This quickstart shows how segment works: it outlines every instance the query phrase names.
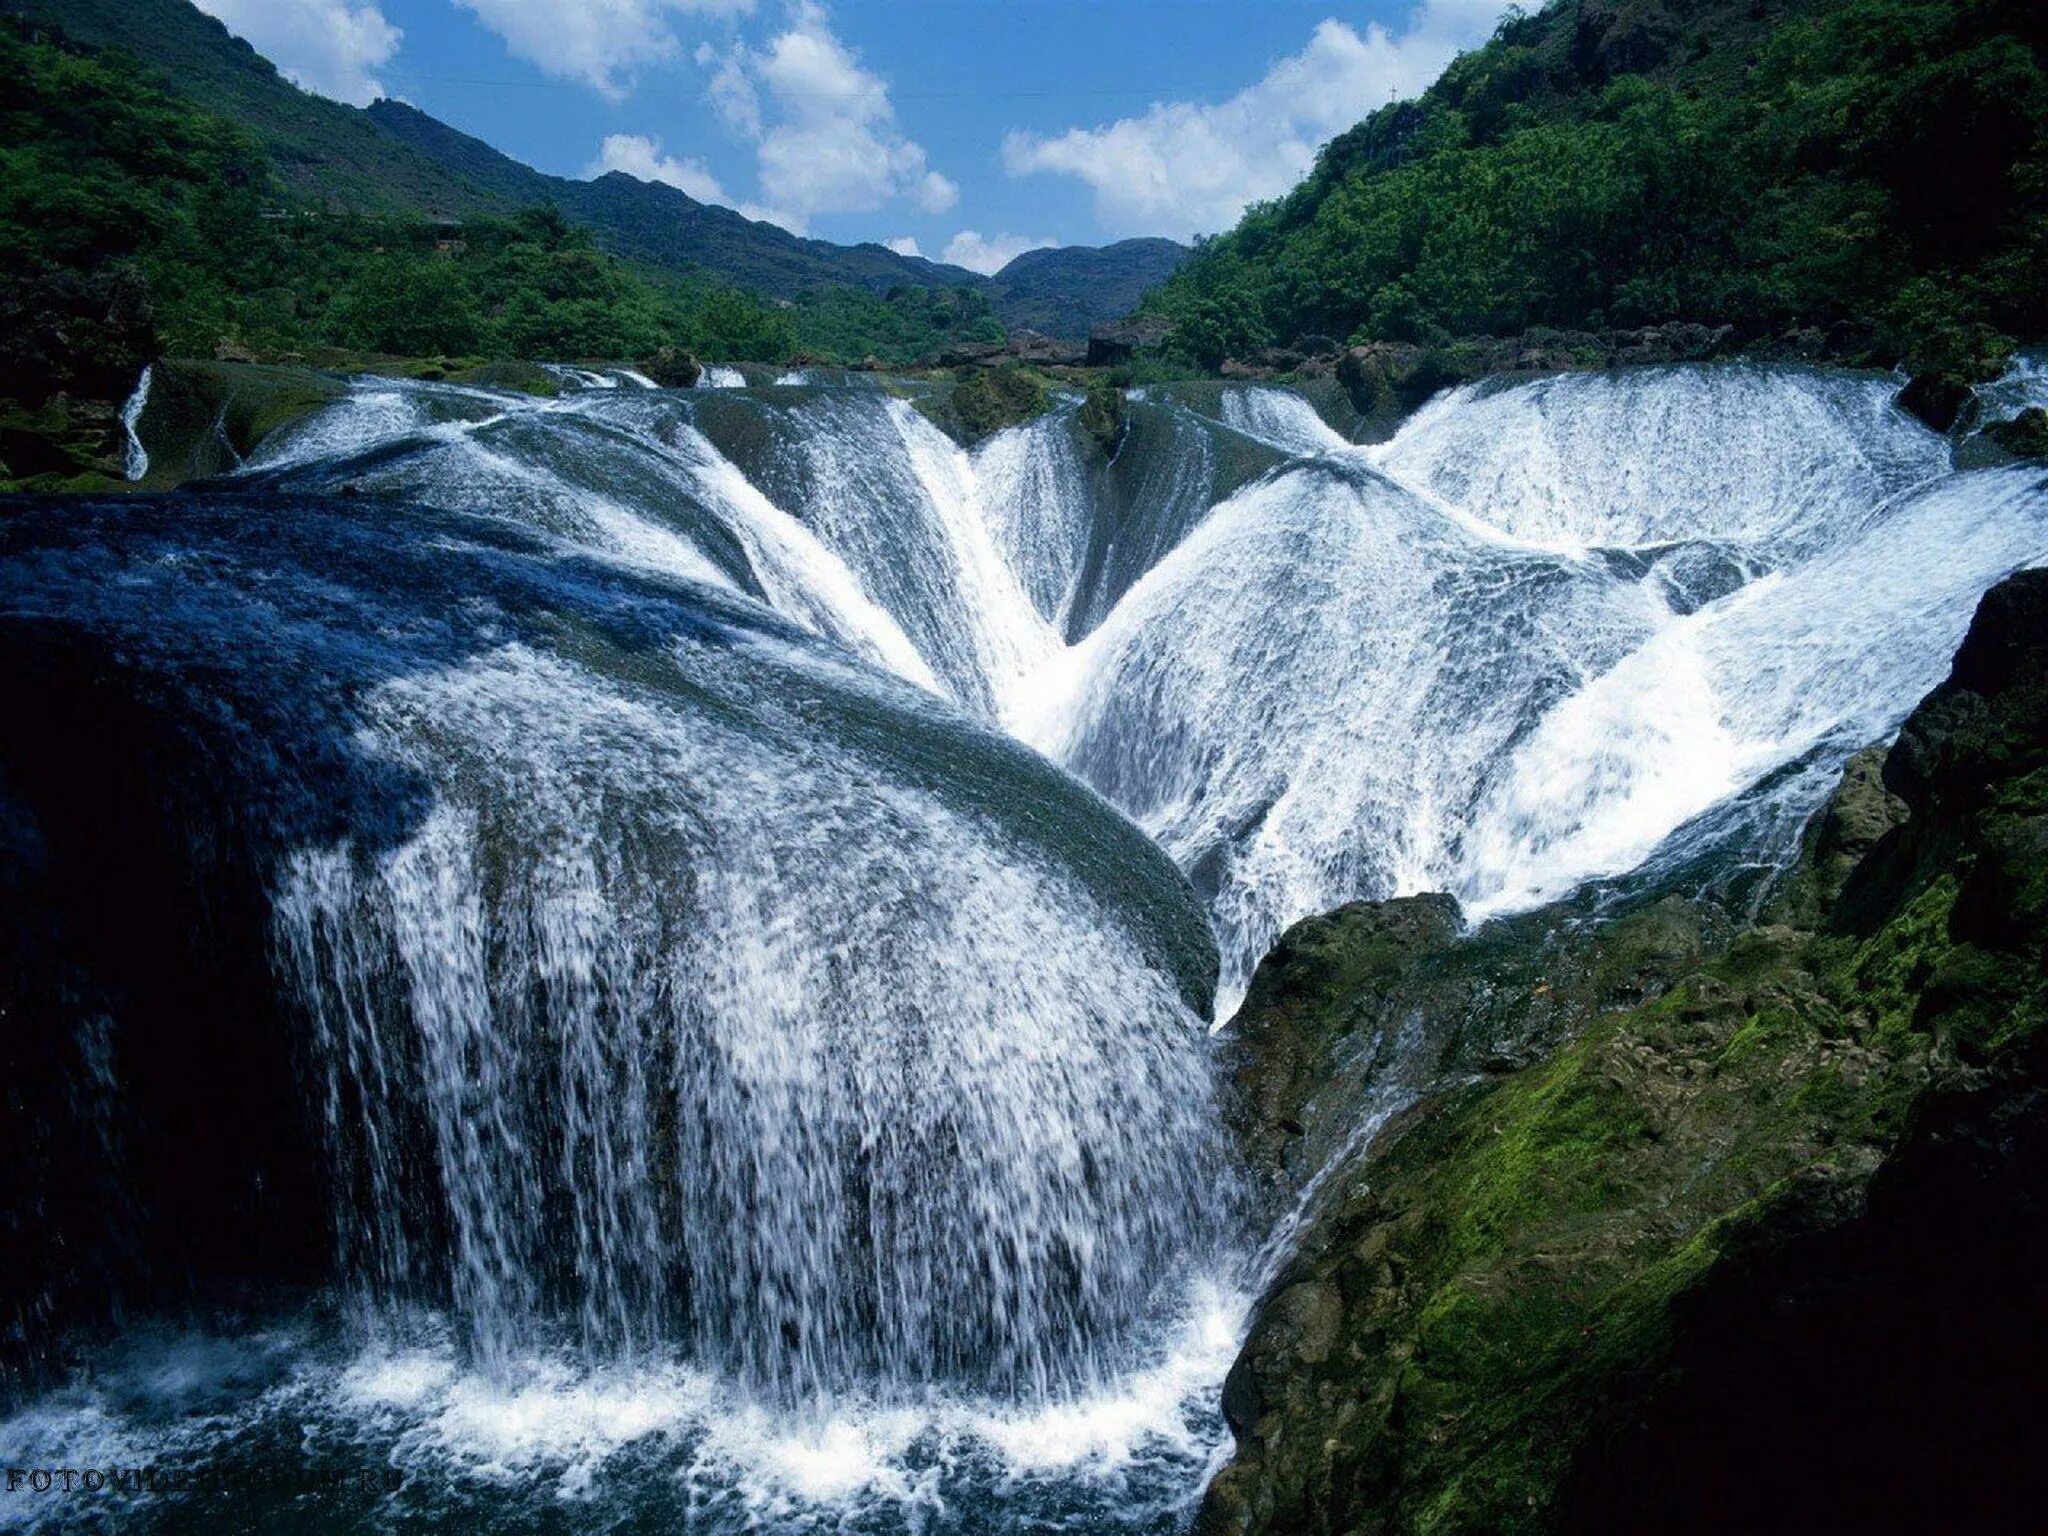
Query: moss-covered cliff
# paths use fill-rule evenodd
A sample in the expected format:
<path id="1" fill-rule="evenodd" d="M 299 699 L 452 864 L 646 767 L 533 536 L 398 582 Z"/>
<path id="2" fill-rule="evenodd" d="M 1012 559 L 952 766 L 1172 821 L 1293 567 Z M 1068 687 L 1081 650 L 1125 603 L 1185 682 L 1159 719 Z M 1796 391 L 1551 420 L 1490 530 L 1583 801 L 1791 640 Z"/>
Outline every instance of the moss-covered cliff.
<path id="1" fill-rule="evenodd" d="M 1947 682 L 1920 706 L 1887 756 L 1854 763 L 1767 921 L 1723 940 L 1673 904 L 1587 931 L 1540 915 L 1460 939 L 1440 898 L 1355 908 L 1297 927 L 1263 966 L 1231 1035 L 1249 1155 L 1286 1197 L 1371 1109 L 1372 1059 L 1390 1027 L 1421 1031 L 1439 1088 L 1328 1177 L 1296 1253 L 1266 1295 L 1224 1396 L 1239 1452 L 1212 1486 L 1200 1520 L 1204 1533 L 2033 1529 L 2045 1476 L 2026 1430 L 2048 1400 L 2048 1311 L 2035 1299 L 2048 1252 L 2048 1056 L 2041 1030 L 2048 991 L 2048 573 L 2023 573 L 1987 596 Z"/>

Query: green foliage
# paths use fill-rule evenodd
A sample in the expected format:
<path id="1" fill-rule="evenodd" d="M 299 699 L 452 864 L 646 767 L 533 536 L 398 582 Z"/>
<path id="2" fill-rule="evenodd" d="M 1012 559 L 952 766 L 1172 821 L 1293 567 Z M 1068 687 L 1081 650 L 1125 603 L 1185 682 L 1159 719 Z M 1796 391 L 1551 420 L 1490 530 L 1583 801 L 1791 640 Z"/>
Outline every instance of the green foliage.
<path id="1" fill-rule="evenodd" d="M 798 351 L 831 361 L 858 363 L 871 356 L 885 363 L 905 364 L 961 343 L 1002 344 L 1006 333 L 992 312 L 987 295 L 975 289 L 898 286 L 881 295 L 854 287 L 819 287 L 806 292 L 795 301 L 793 319 Z"/>
<path id="2" fill-rule="evenodd" d="M 724 287 L 638 272 L 596 249 L 589 234 L 547 207 L 453 223 L 337 213 L 289 204 L 253 137 L 152 87 L 123 55 L 72 50 L 18 25 L 0 30 L 0 69 L 14 85 L 0 109 L 0 299 L 10 323 L 0 345 L 0 393 L 34 402 L 48 389 L 124 390 L 152 350 L 207 357 L 221 344 L 272 353 L 330 347 L 412 356 L 636 359 L 667 343 L 714 361 L 782 359 L 796 335 L 787 313 Z M 146 316 L 113 336 L 120 311 Z"/>
<path id="3" fill-rule="evenodd" d="M 1179 321 L 1178 345 L 1204 365 L 1308 332 L 1426 343 L 1547 326 L 1598 329 L 1680 320 L 1732 324 L 1745 336 L 1874 321 L 1873 349 L 1921 368 L 1980 377 L 2002 364 L 2012 337 L 2048 331 L 2048 293 L 2037 277 L 2048 254 L 2048 42 L 2035 0 L 1711 0 L 1685 7 L 1652 3 L 1634 32 L 1575 0 L 1559 0 L 1535 18 L 1508 21 L 1490 45 L 1459 60 L 1419 102 L 1388 107 L 1327 146 L 1307 181 L 1284 199 L 1252 208 L 1233 232 L 1209 242 L 1149 303 Z"/>
<path id="4" fill-rule="evenodd" d="M 972 445 L 1002 429 L 1038 417 L 1051 408 L 1052 400 L 1039 376 L 1015 366 L 965 370 L 950 391 L 918 400 L 918 409 L 964 444 Z"/>

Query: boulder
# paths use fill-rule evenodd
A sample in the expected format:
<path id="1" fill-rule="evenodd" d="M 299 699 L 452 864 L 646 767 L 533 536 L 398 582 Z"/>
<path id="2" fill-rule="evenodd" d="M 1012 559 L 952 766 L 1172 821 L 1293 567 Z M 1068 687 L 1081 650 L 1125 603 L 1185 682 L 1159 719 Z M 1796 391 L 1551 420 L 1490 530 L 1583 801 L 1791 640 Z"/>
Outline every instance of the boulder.
<path id="1" fill-rule="evenodd" d="M 1929 371 L 1913 376 L 1898 396 L 1898 404 L 1937 432 L 1946 433 L 1954 427 L 1973 397 L 1973 392 L 1968 382 L 1953 373 Z"/>
<path id="2" fill-rule="evenodd" d="M 2020 458 L 2048 458 L 2048 409 L 2033 406 L 2010 420 L 1993 423 L 1985 429 L 1985 435 L 2006 452 Z"/>
<path id="3" fill-rule="evenodd" d="M 687 389 L 695 386 L 702 374 L 702 367 L 696 358 L 688 351 L 666 343 L 639 365 L 639 370 L 663 388 Z"/>
<path id="4" fill-rule="evenodd" d="M 1140 314 L 1098 325 L 1090 334 L 1085 357 L 1087 366 L 1112 366 L 1130 361 L 1139 354 L 1157 352 L 1167 344 L 1175 329 L 1173 321 L 1164 316 L 1153 314 Z"/>

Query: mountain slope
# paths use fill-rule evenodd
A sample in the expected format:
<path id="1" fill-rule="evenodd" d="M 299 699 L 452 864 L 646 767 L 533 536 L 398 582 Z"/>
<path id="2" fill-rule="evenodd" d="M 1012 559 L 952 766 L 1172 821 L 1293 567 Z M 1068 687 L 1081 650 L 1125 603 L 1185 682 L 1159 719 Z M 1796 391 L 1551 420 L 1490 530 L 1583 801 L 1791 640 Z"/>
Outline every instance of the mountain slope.
<path id="1" fill-rule="evenodd" d="M 1096 324 L 1128 314 L 1148 292 L 1167 279 L 1190 254 L 1188 248 L 1164 238 L 1136 238 L 1101 247 L 1056 247 L 1025 251 L 992 277 L 995 311 L 1008 327 L 1026 327 L 1066 338 L 1081 338 Z"/>
<path id="2" fill-rule="evenodd" d="M 740 287 L 783 299 L 837 285 L 883 295 L 892 289 L 963 287 L 986 291 L 1002 322 L 1077 338 L 1098 321 L 1125 313 L 1185 254 L 1173 242 L 1136 240 L 1105 247 L 1026 253 L 992 281 L 961 267 L 898 254 L 876 243 L 845 246 L 799 236 L 726 208 L 700 203 L 674 188 L 612 173 L 589 182 L 544 174 L 408 105 L 386 99 L 362 110 L 301 91 L 245 43 L 184 0 L 3 0 L 8 10 L 54 28 L 76 43 L 127 51 L 160 87 L 249 128 L 263 145 L 292 195 L 348 211 L 446 219 L 552 203 L 614 254 L 672 271 L 708 274 Z"/>
<path id="3" fill-rule="evenodd" d="M 361 110 L 298 89 L 251 47 L 184 0 L 7 0 L 6 10 L 51 26 L 76 44 L 123 50 L 140 62 L 155 85 L 249 128 L 268 152 L 280 176 L 294 195 L 354 211 L 445 218 L 516 205 L 493 197 L 450 168 L 389 135 Z"/>
<path id="4" fill-rule="evenodd" d="M 1388 107 L 1329 143 L 1302 184 L 1206 247 L 1154 302 L 1181 323 L 1183 345 L 1207 362 L 1310 334 L 1427 344 L 1548 327 L 1594 330 L 1681 321 L 1734 326 L 1737 341 L 1842 328 L 1833 354 L 1983 376 L 2011 342 L 2048 331 L 2040 272 L 2048 246 L 2048 11 L 2035 0 L 1554 0 L 1536 16 L 1509 16 L 1488 45 L 1457 60 L 1421 99 Z"/>
<path id="5" fill-rule="evenodd" d="M 975 286 L 983 280 L 968 270 L 899 255 L 878 244 L 847 246 L 798 237 L 774 225 L 748 219 L 731 209 L 700 203 L 675 188 L 613 172 L 589 181 L 555 177 L 535 170 L 406 104 L 382 99 L 363 114 L 381 130 L 468 181 L 516 204 L 552 202 L 573 220 L 591 227 L 614 253 L 671 268 L 702 267 L 747 288 L 784 298 L 827 283 L 884 291 L 893 286 Z"/>

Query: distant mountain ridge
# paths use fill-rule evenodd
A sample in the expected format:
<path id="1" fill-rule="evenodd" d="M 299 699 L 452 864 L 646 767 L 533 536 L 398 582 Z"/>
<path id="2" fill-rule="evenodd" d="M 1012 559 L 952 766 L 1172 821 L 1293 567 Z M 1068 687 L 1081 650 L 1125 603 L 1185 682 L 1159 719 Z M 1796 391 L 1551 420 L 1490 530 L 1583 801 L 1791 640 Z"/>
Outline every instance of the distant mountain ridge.
<path id="1" fill-rule="evenodd" d="M 405 103 L 383 99 L 362 110 L 302 91 L 246 43 L 184 0 L 6 0 L 7 7 L 91 46 L 123 49 L 157 72 L 163 87 L 244 124 L 261 139 L 293 193 L 354 211 L 451 219 L 550 202 L 619 256 L 671 270 L 703 272 L 771 297 L 790 298 L 809 289 L 838 285 L 882 293 L 900 286 L 984 289 L 1003 324 L 1072 339 L 1132 308 L 1141 294 L 1173 272 L 1189 252 L 1168 240 L 1128 240 L 1103 248 L 1053 248 L 1024 253 L 991 279 L 964 268 L 898 253 L 876 243 L 845 246 L 797 235 L 726 208 L 701 203 L 675 188 L 613 172 L 587 182 L 543 173 Z"/>
<path id="2" fill-rule="evenodd" d="M 1131 313 L 1145 293 L 1166 280 L 1192 254 L 1189 248 L 1167 238 L 1148 237 L 1123 240 L 1104 247 L 1047 247 L 1021 253 L 994 275 L 992 298 L 997 314 L 1009 328 L 1027 327 L 1057 336 L 1080 337 L 1095 325 Z"/>

